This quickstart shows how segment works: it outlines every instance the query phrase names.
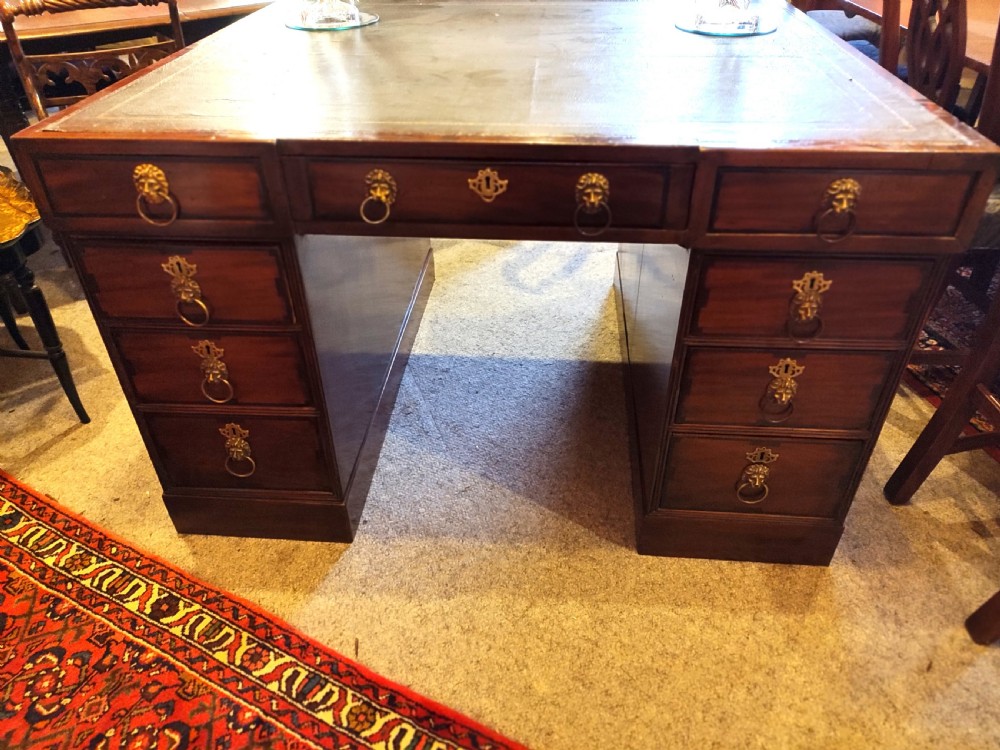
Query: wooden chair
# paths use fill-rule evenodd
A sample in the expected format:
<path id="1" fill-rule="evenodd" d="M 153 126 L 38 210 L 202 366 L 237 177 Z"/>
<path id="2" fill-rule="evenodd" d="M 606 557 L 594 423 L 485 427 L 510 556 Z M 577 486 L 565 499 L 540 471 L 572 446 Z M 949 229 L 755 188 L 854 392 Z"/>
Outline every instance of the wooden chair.
<path id="1" fill-rule="evenodd" d="M 184 41 L 176 0 L 4 0 L 0 5 L 0 19 L 10 52 L 29 103 L 39 119 L 45 118 L 51 109 L 59 109 L 80 100 L 183 47 Z M 97 48 L 49 54 L 27 54 L 16 32 L 16 17 L 113 7 L 152 6 L 161 4 L 168 5 L 171 31 L 169 35 L 158 32 L 153 37 L 110 44 Z"/>
<path id="2" fill-rule="evenodd" d="M 932 417 L 886 484 L 883 492 L 889 502 L 897 505 L 906 503 L 945 455 L 1000 444 L 1000 432 L 984 432 L 972 435 L 963 435 L 970 420 L 977 411 L 1000 430 L 1000 402 L 989 388 L 1000 373 L 1000 294 L 990 307 L 986 318 L 977 333 L 977 339 L 957 377 Z M 979 643 L 988 643 L 1000 638 L 1000 591 L 967 620 L 966 626 L 974 640 Z"/>
<path id="3" fill-rule="evenodd" d="M 884 0 L 877 43 L 867 38 L 855 39 L 850 36 L 838 34 L 864 54 L 878 62 L 883 67 L 896 75 L 898 70 L 902 36 L 900 26 L 900 0 Z M 838 33 L 837 24 L 828 24 L 821 21 L 825 12 L 834 11 L 846 14 L 848 19 L 853 18 L 855 11 L 852 7 L 837 0 L 792 0 L 792 4 L 809 14 L 832 31 Z"/>
<path id="4" fill-rule="evenodd" d="M 906 503 L 945 455 L 1000 444 L 1000 432 L 964 435 L 966 426 L 977 411 L 1000 430 L 1000 402 L 990 388 L 1000 373 L 1000 293 L 990 301 L 985 319 L 978 329 L 975 342 L 964 358 L 959 376 L 951 386 L 942 402 L 885 486 L 884 493 L 889 502 L 897 505 Z M 989 76 L 985 85 L 982 108 L 977 127 L 983 135 L 1000 144 L 1000 41 L 993 50 Z M 965 627 L 974 641 L 986 645 L 1000 639 L 1000 590 L 966 619 Z M 1000 250 L 1000 188 L 994 188 L 975 241 L 981 244 L 973 252 L 991 253 L 995 269 L 995 259 Z M 996 35 L 1000 39 L 1000 24 Z M 991 243 L 992 247 L 981 246 Z"/>
<path id="5" fill-rule="evenodd" d="M 29 313 L 45 351 L 32 351 L 19 331 L 6 289 L 0 286 L 0 317 L 15 343 L 16 349 L 0 348 L 0 357 L 11 358 L 48 359 L 67 397 L 81 422 L 88 423 L 90 419 L 79 398 L 60 339 L 44 296 L 35 283 L 34 275 L 27 265 L 27 257 L 40 247 L 39 229 L 40 221 L 36 207 L 26 189 L 5 169 L 0 169 L 0 277 L 11 276 Z"/>
<path id="6" fill-rule="evenodd" d="M 906 38 L 906 80 L 909 85 L 946 110 L 954 111 L 960 90 L 961 79 L 965 61 L 967 24 L 966 13 L 966 0 L 913 0 Z"/>

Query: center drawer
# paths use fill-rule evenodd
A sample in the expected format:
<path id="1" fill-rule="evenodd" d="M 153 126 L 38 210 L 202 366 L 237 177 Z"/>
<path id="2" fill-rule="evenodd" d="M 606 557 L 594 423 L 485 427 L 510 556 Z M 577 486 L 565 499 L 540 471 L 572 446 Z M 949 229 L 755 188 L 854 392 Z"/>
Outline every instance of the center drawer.
<path id="1" fill-rule="evenodd" d="M 363 223 L 362 211 L 370 223 L 397 224 L 463 224 L 533 227 L 582 227 L 584 233 L 595 233 L 607 223 L 610 227 L 644 229 L 686 227 L 690 187 L 693 171 L 690 165 L 629 166 L 616 164 L 518 163 L 403 160 L 368 161 L 313 158 L 288 158 L 284 163 L 290 185 L 300 194 L 291 204 L 295 220 Z M 593 182 L 603 193 L 590 195 L 597 201 L 590 211 L 581 208 L 581 180 L 587 175 L 597 175 Z M 380 173 L 392 200 L 387 212 L 384 201 L 370 201 L 372 176 Z"/>

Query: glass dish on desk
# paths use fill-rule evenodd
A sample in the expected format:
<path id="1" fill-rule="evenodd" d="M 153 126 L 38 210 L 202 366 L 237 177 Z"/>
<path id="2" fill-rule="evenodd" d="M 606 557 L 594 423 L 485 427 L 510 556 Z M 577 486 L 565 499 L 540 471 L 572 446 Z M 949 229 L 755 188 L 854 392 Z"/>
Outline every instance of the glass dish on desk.
<path id="1" fill-rule="evenodd" d="M 676 27 L 685 31 L 713 36 L 747 36 L 767 34 L 776 30 L 779 18 L 785 3 L 775 4 L 774 0 L 691 0 L 686 2 L 679 3 L 675 23 Z"/>
<path id="2" fill-rule="evenodd" d="M 286 5 L 285 25 L 290 28 L 301 30 L 342 30 L 361 27 L 375 23 L 380 19 L 378 15 L 362 11 L 353 0 L 290 0 Z"/>

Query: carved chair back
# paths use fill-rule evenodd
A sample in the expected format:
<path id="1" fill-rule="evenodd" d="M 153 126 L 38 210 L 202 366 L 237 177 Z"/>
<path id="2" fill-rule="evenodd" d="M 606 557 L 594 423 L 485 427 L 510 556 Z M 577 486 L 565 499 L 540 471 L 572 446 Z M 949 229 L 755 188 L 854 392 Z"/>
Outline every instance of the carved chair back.
<path id="1" fill-rule="evenodd" d="M 39 119 L 45 118 L 51 109 L 59 109 L 80 100 L 183 47 L 184 41 L 176 0 L 1 0 L 0 5 L 0 21 L 13 59 L 30 105 Z M 78 51 L 49 54 L 26 54 L 16 31 L 15 21 L 16 17 L 92 9 L 160 5 L 168 5 L 170 21 L 170 35 L 154 32 L 142 39 Z"/>
<path id="2" fill-rule="evenodd" d="M 964 66 L 967 28 L 966 13 L 966 0 L 913 0 L 909 19 L 906 46 L 907 82 L 926 97 L 949 111 L 954 109 L 959 93 L 962 71 Z"/>

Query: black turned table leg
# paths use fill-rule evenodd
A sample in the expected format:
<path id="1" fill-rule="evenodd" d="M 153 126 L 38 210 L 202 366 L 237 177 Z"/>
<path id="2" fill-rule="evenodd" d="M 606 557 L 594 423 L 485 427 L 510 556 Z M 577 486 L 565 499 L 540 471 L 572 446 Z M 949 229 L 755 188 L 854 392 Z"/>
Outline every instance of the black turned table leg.
<path id="1" fill-rule="evenodd" d="M 23 263 L 13 270 L 13 275 L 24 297 L 30 315 L 61 385 L 81 422 L 89 423 L 90 419 L 81 402 L 70 371 L 67 359 L 48 307 L 41 290 L 34 284 L 34 273 Z"/>
<path id="2" fill-rule="evenodd" d="M 22 350 L 28 350 L 29 346 L 21 334 L 16 322 L 16 318 L 9 302 L 6 291 L 0 287 L 0 319 L 4 324 L 18 348 Z M 2 285 L 4 280 L 0 280 L 0 285 Z"/>

